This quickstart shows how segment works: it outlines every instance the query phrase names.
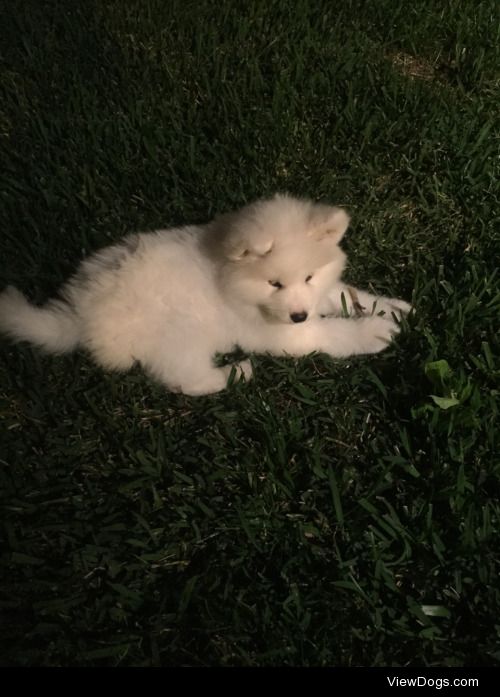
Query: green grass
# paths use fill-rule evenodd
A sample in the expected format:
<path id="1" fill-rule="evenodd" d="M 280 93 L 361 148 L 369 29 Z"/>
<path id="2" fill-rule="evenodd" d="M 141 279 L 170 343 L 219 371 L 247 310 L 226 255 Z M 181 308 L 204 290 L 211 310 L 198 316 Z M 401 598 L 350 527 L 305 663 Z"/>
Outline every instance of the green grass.
<path id="1" fill-rule="evenodd" d="M 2 4 L 0 80 L 0 271 L 2 282 L 16 284 L 37 301 L 53 292 L 82 256 L 130 231 L 199 221 L 280 189 L 349 206 L 354 217 L 345 245 L 350 255 L 349 278 L 354 284 L 414 300 L 416 313 L 394 345 L 381 355 L 340 362 L 316 355 L 298 361 L 256 357 L 256 380 L 213 397 L 195 399 L 169 394 L 138 371 L 123 375 L 104 373 L 81 354 L 56 359 L 2 340 L 0 353 L 1 663 L 13 665 L 500 665 L 499 279 L 500 237 L 498 149 L 499 5 L 495 0 L 398 3 L 388 0 L 324 2 L 169 0 L 90 2 L 27 1 Z"/>

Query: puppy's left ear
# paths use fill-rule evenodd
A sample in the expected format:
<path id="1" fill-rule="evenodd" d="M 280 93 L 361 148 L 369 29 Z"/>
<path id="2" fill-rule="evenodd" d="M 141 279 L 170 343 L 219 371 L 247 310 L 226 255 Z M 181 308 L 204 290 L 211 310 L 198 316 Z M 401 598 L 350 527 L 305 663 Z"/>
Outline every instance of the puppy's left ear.
<path id="1" fill-rule="evenodd" d="M 308 232 L 310 236 L 317 240 L 324 239 L 329 239 L 335 243 L 339 243 L 348 228 L 350 221 L 350 217 L 344 209 L 319 204 L 314 207 Z"/>

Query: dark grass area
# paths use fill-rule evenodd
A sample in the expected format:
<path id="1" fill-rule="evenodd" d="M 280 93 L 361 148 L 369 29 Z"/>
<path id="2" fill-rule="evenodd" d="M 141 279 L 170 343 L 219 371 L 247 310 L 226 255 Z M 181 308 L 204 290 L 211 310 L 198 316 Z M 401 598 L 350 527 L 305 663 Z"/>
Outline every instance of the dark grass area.
<path id="1" fill-rule="evenodd" d="M 200 221 L 279 189 L 348 206 L 354 218 L 345 245 L 350 254 L 349 278 L 361 286 L 412 299 L 417 311 L 395 344 L 381 355 L 342 362 L 315 355 L 298 361 L 256 357 L 256 380 L 213 397 L 195 399 L 169 394 L 136 371 L 126 375 L 104 374 L 83 355 L 55 358 L 3 342 L 0 351 L 1 661 L 11 665 L 500 665 L 500 460 L 498 438 L 500 280 L 498 104 L 500 11 L 496 0 L 396 3 L 389 0 L 331 2 L 92 1 L 0 3 L 0 272 L 3 285 L 12 282 L 38 301 L 52 293 L 84 254 L 137 229 Z"/>

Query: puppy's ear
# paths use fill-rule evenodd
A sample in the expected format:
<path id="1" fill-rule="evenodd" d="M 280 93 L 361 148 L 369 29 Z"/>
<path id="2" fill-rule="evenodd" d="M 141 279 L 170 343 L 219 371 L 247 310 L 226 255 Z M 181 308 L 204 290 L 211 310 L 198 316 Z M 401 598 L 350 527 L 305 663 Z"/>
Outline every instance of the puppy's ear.
<path id="1" fill-rule="evenodd" d="M 348 228 L 350 221 L 350 217 L 344 209 L 320 204 L 314 206 L 311 217 L 308 233 L 311 237 L 317 240 L 324 239 L 331 239 L 334 243 L 339 243 Z"/>
<path id="2" fill-rule="evenodd" d="M 226 240 L 225 249 L 225 255 L 228 260 L 234 262 L 252 261 L 265 256 L 271 253 L 273 246 L 272 240 L 261 241 L 245 239 L 230 239 Z"/>
<path id="3" fill-rule="evenodd" d="M 250 262 L 270 254 L 273 247 L 273 240 L 268 231 L 261 227 L 252 215 L 254 207 L 248 206 L 240 212 L 221 215 L 215 221 L 219 236 L 220 250 L 225 258 L 232 262 Z"/>

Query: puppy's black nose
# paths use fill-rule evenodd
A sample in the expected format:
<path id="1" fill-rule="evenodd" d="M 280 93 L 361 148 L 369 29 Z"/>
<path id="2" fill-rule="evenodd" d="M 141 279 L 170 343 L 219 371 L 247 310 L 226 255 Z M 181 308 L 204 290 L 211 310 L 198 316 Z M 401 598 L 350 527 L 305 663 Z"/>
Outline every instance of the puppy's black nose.
<path id="1" fill-rule="evenodd" d="M 304 322 L 307 318 L 307 312 L 301 312 L 299 313 L 291 313 L 290 316 L 291 320 L 295 323 L 299 323 Z"/>

